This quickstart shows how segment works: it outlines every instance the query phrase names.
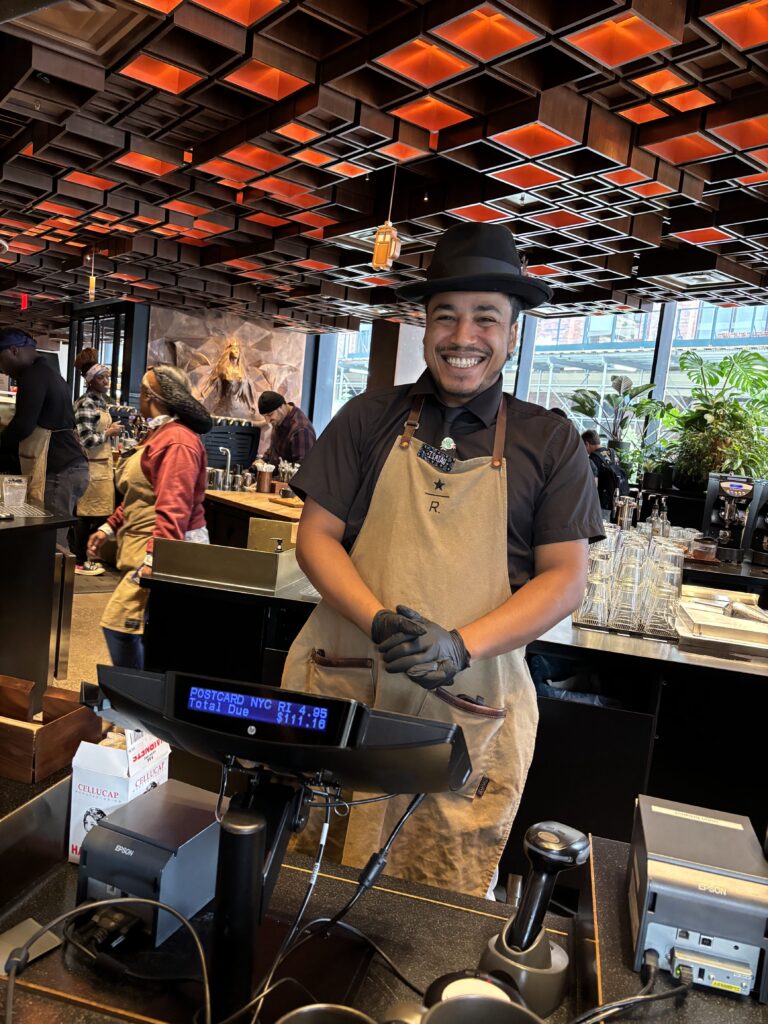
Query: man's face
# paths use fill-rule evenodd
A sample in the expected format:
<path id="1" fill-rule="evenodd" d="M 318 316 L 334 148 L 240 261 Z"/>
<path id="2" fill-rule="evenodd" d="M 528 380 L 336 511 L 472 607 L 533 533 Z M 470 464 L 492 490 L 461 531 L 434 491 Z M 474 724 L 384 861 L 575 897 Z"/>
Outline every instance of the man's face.
<path id="1" fill-rule="evenodd" d="M 283 421 L 289 410 L 288 403 L 284 403 L 273 411 L 263 414 L 264 418 L 269 425 L 273 427 L 277 427 Z"/>
<path id="2" fill-rule="evenodd" d="M 494 384 L 509 355 L 514 351 L 517 338 L 517 325 L 511 325 L 512 307 L 509 297 L 499 293 L 449 292 L 433 296 L 428 303 L 424 348 L 424 358 L 437 386 L 442 401 L 449 406 L 461 405 Z"/>
<path id="3" fill-rule="evenodd" d="M 33 360 L 36 353 L 34 346 L 25 346 L 20 348 L 15 346 L 11 346 L 0 351 L 0 372 L 15 378 L 19 376 L 24 370 Z"/>

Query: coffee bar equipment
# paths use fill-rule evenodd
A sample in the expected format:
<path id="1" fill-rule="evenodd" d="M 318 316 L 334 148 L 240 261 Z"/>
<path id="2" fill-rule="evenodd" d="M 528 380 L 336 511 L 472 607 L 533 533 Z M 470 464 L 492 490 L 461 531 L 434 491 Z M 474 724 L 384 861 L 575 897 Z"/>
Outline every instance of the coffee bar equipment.
<path id="1" fill-rule="evenodd" d="M 721 561 L 729 563 L 740 563 L 744 556 L 743 539 L 750 505 L 754 496 L 755 480 L 750 477 L 727 474 L 710 473 L 708 483 L 702 527 L 702 534 L 717 539 L 717 556 Z"/>
<path id="2" fill-rule="evenodd" d="M 756 481 L 754 493 L 750 505 L 744 534 L 743 547 L 745 559 L 757 566 L 768 566 L 768 481 Z"/>

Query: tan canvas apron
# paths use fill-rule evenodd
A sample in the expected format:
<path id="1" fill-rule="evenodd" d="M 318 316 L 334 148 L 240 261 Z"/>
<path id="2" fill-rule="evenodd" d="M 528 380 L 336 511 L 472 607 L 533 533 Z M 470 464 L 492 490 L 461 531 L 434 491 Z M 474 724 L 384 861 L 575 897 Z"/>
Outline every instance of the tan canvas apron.
<path id="1" fill-rule="evenodd" d="M 355 698 L 380 709 L 456 723 L 462 727 L 472 762 L 472 777 L 460 793 L 430 795 L 407 823 L 390 853 L 387 871 L 399 877 L 480 896 L 487 893 L 514 820 L 533 753 L 538 716 L 536 699 L 522 649 L 477 662 L 454 678 L 453 686 L 428 692 L 403 674 L 388 674 L 372 640 L 323 601 L 309 619 L 288 653 L 282 685 L 306 691 Z M 493 456 L 454 462 L 451 473 L 438 471 L 418 455 L 424 444 L 413 437 L 422 404 L 414 404 L 402 436 L 395 442 L 376 485 L 367 516 L 350 556 L 362 579 L 387 608 L 406 604 L 449 629 L 463 626 L 501 605 L 510 595 L 507 558 L 507 483 L 503 453 L 507 405 L 502 397 L 497 422 Z M 359 867 L 381 846 L 408 803 L 407 796 L 384 803 L 351 809 L 343 855 L 344 862 Z"/>
<path id="2" fill-rule="evenodd" d="M 141 466 L 142 447 L 138 447 L 119 460 L 115 473 L 116 488 L 124 495 L 124 520 L 117 534 L 117 568 L 127 571 L 112 595 L 105 609 L 100 625 L 124 633 L 144 633 L 144 617 L 149 591 L 131 579 L 136 570 L 143 564 L 148 540 L 152 535 L 155 523 L 155 493 Z"/>
<path id="3" fill-rule="evenodd" d="M 52 431 L 46 428 L 36 426 L 30 435 L 19 443 L 19 459 L 22 473 L 28 478 L 27 495 L 28 499 L 43 505 L 45 490 L 48 453 Z"/>
<path id="4" fill-rule="evenodd" d="M 102 444 L 85 449 L 89 467 L 89 485 L 77 505 L 77 516 L 91 517 L 110 516 L 114 510 L 115 502 L 112 448 L 108 437 Z M 96 433 L 104 433 L 112 422 L 109 412 L 104 408 L 100 413 L 96 428 Z"/>

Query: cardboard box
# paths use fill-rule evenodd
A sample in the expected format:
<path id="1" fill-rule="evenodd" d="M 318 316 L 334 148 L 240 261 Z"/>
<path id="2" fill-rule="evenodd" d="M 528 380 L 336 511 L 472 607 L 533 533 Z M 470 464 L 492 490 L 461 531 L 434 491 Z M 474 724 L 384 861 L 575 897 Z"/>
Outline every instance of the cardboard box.
<path id="1" fill-rule="evenodd" d="M 126 750 L 84 742 L 80 744 L 72 763 L 72 789 L 68 856 L 71 863 L 79 863 L 81 844 L 86 833 L 102 818 L 118 807 L 123 806 L 136 796 L 166 782 L 168 777 L 169 745 L 146 732 L 126 730 Z"/>
<path id="2" fill-rule="evenodd" d="M 102 720 L 81 704 L 76 693 L 51 687 L 44 692 L 42 721 L 31 719 L 30 697 L 33 684 L 27 681 L 1 676 L 0 681 L 0 776 L 16 781 L 28 783 L 41 781 L 54 772 L 69 765 L 81 740 L 99 741 L 102 731 Z"/>

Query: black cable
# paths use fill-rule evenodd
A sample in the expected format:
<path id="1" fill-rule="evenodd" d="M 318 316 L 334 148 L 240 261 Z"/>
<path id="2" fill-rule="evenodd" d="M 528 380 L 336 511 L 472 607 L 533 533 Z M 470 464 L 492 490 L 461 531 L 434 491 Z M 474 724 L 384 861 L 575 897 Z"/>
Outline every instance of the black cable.
<path id="1" fill-rule="evenodd" d="M 360 876 L 357 889 L 346 903 L 331 919 L 327 930 L 328 932 L 345 917 L 361 898 L 375 883 L 386 865 L 388 856 L 392 846 L 409 817 L 416 811 L 427 795 L 422 793 L 414 796 L 389 836 L 381 850 L 373 854 L 363 869 Z"/>
<path id="2" fill-rule="evenodd" d="M 389 800 L 401 794 L 395 793 L 391 793 L 375 797 L 347 801 L 342 799 L 336 800 L 333 804 L 334 809 L 337 807 L 352 807 L 381 802 Z M 308 805 L 311 808 L 324 806 L 324 802 L 313 802 Z M 313 795 L 320 795 L 315 793 L 313 791 Z"/>
<path id="3" fill-rule="evenodd" d="M 242 1015 L 252 1009 L 257 1001 L 265 998 L 282 985 L 289 983 L 294 985 L 301 989 L 309 998 L 312 1004 L 318 1003 L 316 996 L 300 981 L 293 977 L 288 976 L 279 979 L 260 995 L 253 998 L 250 1002 L 239 1009 L 226 1018 L 216 1023 L 219 1024 L 233 1024 L 242 1017 Z M 193 1016 L 191 1024 L 198 1024 L 200 1011 L 198 1010 Z"/>
<path id="4" fill-rule="evenodd" d="M 135 971 L 108 954 L 90 949 L 72 935 L 73 922 L 69 922 L 64 928 L 62 933 L 65 943 L 71 945 L 80 953 L 92 962 L 94 969 L 105 968 L 119 978 L 125 977 L 135 981 L 169 984 L 201 983 L 202 978 L 192 975 L 172 975 L 166 976 L 150 974 L 145 974 Z"/>
<path id="5" fill-rule="evenodd" d="M 100 908 L 130 904 L 149 905 L 165 911 L 175 917 L 186 928 L 193 940 L 200 964 L 203 993 L 204 1024 L 212 1024 L 211 997 L 205 953 L 199 938 L 190 921 L 177 910 L 169 905 L 153 899 L 140 897 L 119 897 L 81 904 L 77 907 L 60 915 L 41 927 L 20 946 L 12 951 L 5 964 L 8 975 L 6 994 L 5 1024 L 12 1024 L 12 1010 L 15 981 L 18 972 L 26 967 L 29 961 L 29 951 L 36 942 L 55 927 L 83 914 Z"/>
<path id="6" fill-rule="evenodd" d="M 268 991 L 279 965 L 299 930 L 305 912 L 315 888 L 325 849 L 330 822 L 332 802 L 330 794 L 326 794 L 324 820 L 315 860 L 309 882 L 299 909 L 279 948 L 274 960 L 264 980 L 257 989 L 254 1014 L 252 1020 L 253 1024 L 257 1021 L 265 995 L 262 990 Z"/>
<path id="7" fill-rule="evenodd" d="M 636 995 L 629 997 L 586 1011 L 570 1021 L 569 1024 L 597 1024 L 602 1021 L 619 1015 L 638 1006 L 644 1006 L 650 1003 L 677 997 L 685 997 L 692 987 L 693 981 L 690 971 L 685 981 L 670 989 L 657 993 L 652 993 L 658 974 L 658 967 L 645 961 L 644 967 L 647 971 L 647 982 Z"/>

